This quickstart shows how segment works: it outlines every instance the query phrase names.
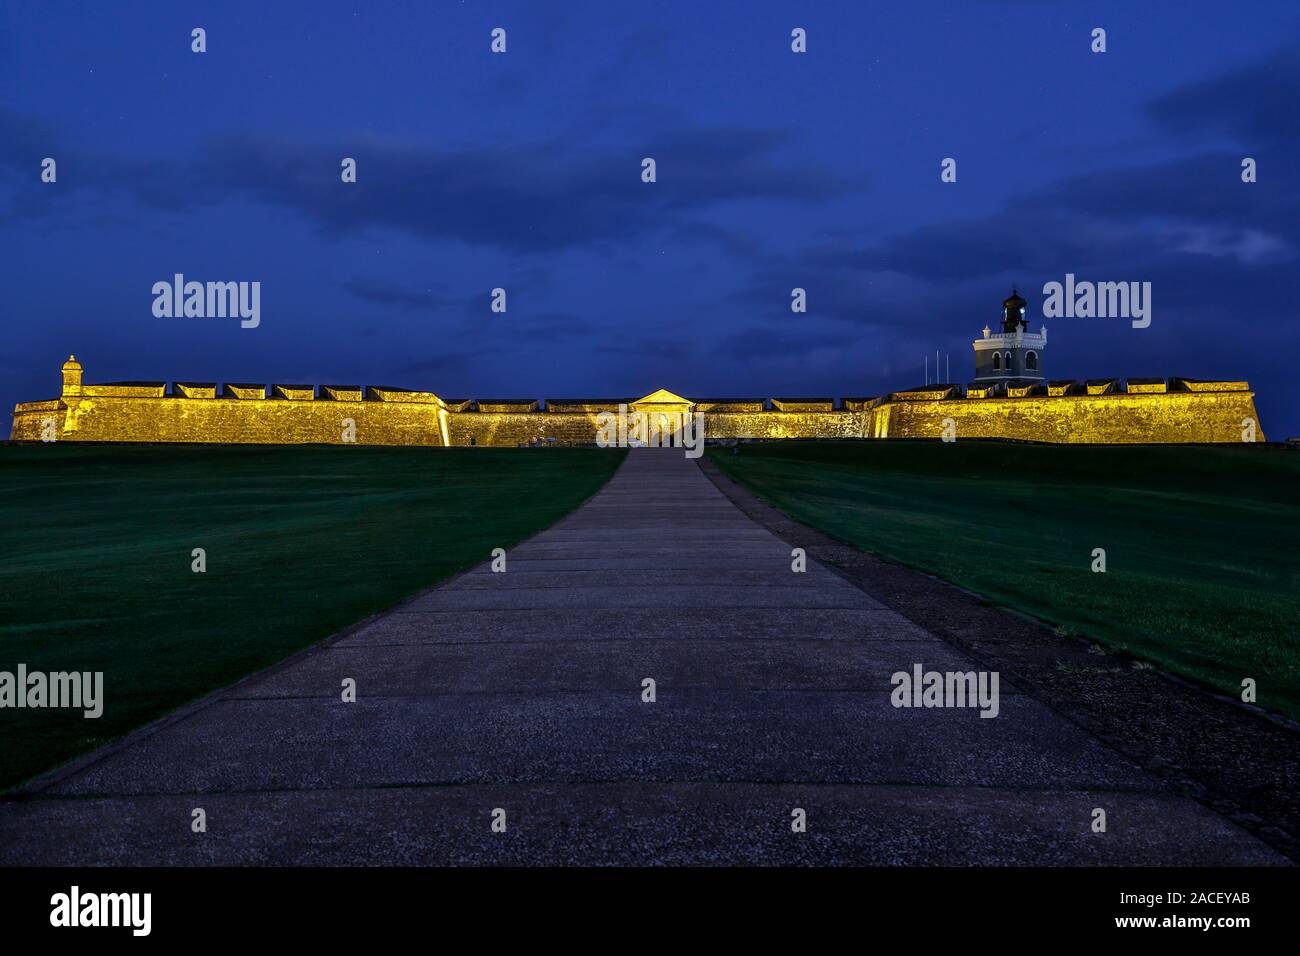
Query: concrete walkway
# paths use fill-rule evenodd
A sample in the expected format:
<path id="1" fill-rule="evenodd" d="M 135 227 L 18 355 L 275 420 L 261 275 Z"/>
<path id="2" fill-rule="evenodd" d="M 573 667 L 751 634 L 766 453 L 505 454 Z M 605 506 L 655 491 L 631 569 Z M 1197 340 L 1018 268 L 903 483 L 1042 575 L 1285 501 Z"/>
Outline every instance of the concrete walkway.
<path id="1" fill-rule="evenodd" d="M 680 451 L 638 451 L 598 495 L 564 521 L 510 552 L 506 574 L 479 567 L 340 639 L 267 672 L 36 785 L 28 798 L 0 802 L 0 864 L 452 864 L 473 863 L 1266 864 L 1286 861 L 1238 827 L 1166 785 L 1003 681 L 999 717 L 983 720 L 976 709 L 895 709 L 889 677 L 898 670 L 978 670 L 976 663 L 819 565 L 792 574 L 791 546 L 741 514 Z M 341 681 L 356 679 L 358 702 L 340 702 Z M 807 833 L 791 832 L 792 809 L 806 810 Z M 1094 807 L 1107 811 L 1107 833 L 1091 832 Z M 191 812 L 206 811 L 207 833 L 191 832 Z M 657 701 L 642 702 L 642 679 L 656 681 Z M 506 832 L 492 832 L 493 808 L 505 810 Z"/>

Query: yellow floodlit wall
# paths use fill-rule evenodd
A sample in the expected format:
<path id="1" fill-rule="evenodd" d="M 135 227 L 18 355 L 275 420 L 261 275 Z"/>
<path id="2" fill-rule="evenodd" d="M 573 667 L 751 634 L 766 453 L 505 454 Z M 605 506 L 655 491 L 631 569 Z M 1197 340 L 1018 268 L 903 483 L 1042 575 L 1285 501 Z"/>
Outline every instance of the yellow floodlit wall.
<path id="1" fill-rule="evenodd" d="M 1097 395 L 1050 395 L 1015 398 L 967 398 L 933 401 L 889 402 L 876 407 L 872 437 L 938 438 L 943 436 L 946 421 L 951 421 L 955 438 L 999 438 L 1058 443 L 1160 443 L 1264 441 L 1264 434 L 1259 425 L 1252 392 L 1143 392 L 1119 392 Z"/>
<path id="2" fill-rule="evenodd" d="M 73 401 L 56 411 L 44 407 L 47 403 L 19 406 L 14 415 L 13 440 L 41 440 L 44 420 L 54 417 L 59 441 L 243 443 L 262 444 L 344 443 L 349 420 L 357 443 L 392 445 L 441 445 L 436 406 L 372 402 L 343 402 L 298 400 L 198 399 L 167 397 L 158 399 L 88 398 Z"/>
<path id="3" fill-rule="evenodd" d="M 709 400 L 699 405 L 663 390 L 639 400 L 557 400 L 540 410 L 536 402 L 447 402 L 432 392 L 381 387 L 235 384 L 195 383 L 127 383 L 83 385 L 81 365 L 71 358 L 63 367 L 63 392 L 59 399 L 18 404 L 14 413 L 12 440 L 289 444 L 308 443 L 394 445 L 512 446 L 531 443 L 594 445 L 604 412 L 639 412 L 676 423 L 682 414 L 703 413 L 706 439 L 927 438 L 998 438 L 1061 443 L 1156 443 L 1264 441 L 1247 383 L 1137 380 L 1126 390 L 1118 380 L 1093 380 L 1086 384 L 1059 382 L 999 392 L 994 388 L 927 387 L 871 399 L 845 399 L 837 410 L 829 400 L 774 400 L 770 408 L 758 400 Z"/>

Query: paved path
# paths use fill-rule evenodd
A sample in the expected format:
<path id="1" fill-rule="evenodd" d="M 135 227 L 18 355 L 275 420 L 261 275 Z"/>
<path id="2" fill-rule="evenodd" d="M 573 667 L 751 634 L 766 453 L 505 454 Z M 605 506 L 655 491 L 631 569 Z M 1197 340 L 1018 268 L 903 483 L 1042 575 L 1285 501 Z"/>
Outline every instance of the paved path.
<path id="1" fill-rule="evenodd" d="M 790 546 L 740 513 L 696 466 L 675 451 L 634 451 L 612 481 L 579 511 L 511 552 L 504 575 L 480 566 L 344 637 L 226 692 L 42 785 L 31 799 L 0 802 L 0 863 L 210 863 L 924 863 L 931 864 L 1096 863 L 1258 864 L 1286 862 L 1240 828 L 1190 800 L 1004 682 L 998 718 L 982 720 L 975 709 L 894 709 L 889 676 L 916 663 L 941 671 L 979 669 L 962 654 L 819 565 L 792 574 Z M 1107 810 L 1108 833 L 1090 832 L 1094 807 Z M 358 702 L 340 702 L 341 681 L 357 680 Z M 190 832 L 194 807 L 206 810 L 207 833 Z M 794 807 L 807 810 L 807 833 L 790 830 Z M 506 833 L 491 832 L 493 808 L 506 810 Z M 657 701 L 642 702 L 642 679 L 657 681 Z"/>

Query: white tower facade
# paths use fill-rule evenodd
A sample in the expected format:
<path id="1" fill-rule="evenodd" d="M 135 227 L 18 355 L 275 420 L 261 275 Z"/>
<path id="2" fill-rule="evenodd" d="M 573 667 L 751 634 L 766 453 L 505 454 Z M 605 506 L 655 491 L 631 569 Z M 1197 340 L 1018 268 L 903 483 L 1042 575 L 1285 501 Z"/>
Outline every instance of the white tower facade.
<path id="1" fill-rule="evenodd" d="M 1047 329 L 1043 325 L 1037 333 L 1029 332 L 1026 316 L 1026 301 L 1013 289 L 1012 295 L 1003 301 L 1003 314 L 1000 332 L 995 332 L 986 325 L 983 330 L 983 338 L 973 341 L 976 368 L 975 383 L 987 384 L 1017 380 L 1044 381 L 1043 355 L 1047 338 Z"/>

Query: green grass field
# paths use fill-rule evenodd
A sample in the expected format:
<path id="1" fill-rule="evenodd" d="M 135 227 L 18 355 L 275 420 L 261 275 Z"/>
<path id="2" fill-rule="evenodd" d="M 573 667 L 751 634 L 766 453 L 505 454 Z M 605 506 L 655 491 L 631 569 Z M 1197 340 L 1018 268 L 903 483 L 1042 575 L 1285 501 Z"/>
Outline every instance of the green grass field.
<path id="1" fill-rule="evenodd" d="M 708 452 L 728 474 L 793 517 L 854 545 L 929 572 L 977 593 L 1237 696 L 1244 677 L 1256 679 L 1260 705 L 1300 719 L 1300 453 L 1276 447 L 1054 446 L 983 442 L 758 443 Z M 1106 549 L 1107 573 L 1091 572 L 1094 548 Z"/>
<path id="2" fill-rule="evenodd" d="M 104 716 L 85 720 L 79 711 L 0 709 L 0 788 L 86 751 L 319 640 L 511 545 L 552 524 L 599 489 L 623 458 L 621 451 L 573 450 L 181 446 L 0 446 L 0 669 L 104 671 Z M 191 572 L 194 548 L 206 549 L 206 573 Z"/>

